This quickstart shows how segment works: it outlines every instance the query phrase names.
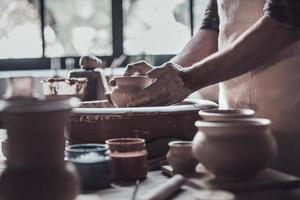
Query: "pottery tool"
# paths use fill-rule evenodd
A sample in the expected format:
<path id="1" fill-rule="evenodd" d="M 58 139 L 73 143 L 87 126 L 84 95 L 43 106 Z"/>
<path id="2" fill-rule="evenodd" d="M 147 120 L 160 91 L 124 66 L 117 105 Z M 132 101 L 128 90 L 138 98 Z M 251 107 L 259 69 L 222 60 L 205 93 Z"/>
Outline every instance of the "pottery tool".
<path id="1" fill-rule="evenodd" d="M 178 191 L 185 182 L 185 178 L 181 175 L 176 175 L 174 176 L 162 184 L 157 186 L 153 190 L 146 194 L 144 194 L 146 195 L 137 199 L 141 200 L 161 200 L 170 199 L 170 197 Z"/>
<path id="2" fill-rule="evenodd" d="M 136 200 L 137 193 L 139 188 L 140 181 L 138 180 L 137 180 L 135 185 L 131 200 Z"/>

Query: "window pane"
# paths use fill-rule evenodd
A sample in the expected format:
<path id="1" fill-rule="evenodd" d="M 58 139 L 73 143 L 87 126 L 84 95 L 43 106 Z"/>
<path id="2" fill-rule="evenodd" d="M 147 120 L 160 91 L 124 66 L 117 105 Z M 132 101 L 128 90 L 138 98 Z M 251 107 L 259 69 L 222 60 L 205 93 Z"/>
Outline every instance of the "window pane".
<path id="1" fill-rule="evenodd" d="M 124 49 L 126 54 L 175 54 L 179 52 L 190 38 L 189 13 L 189 4 L 188 0 L 123 0 L 124 18 Z"/>
<path id="2" fill-rule="evenodd" d="M 47 13 L 45 30 L 46 50 L 46 55 L 51 57 L 62 56 L 76 56 L 91 53 L 97 55 L 112 55 L 112 33 L 111 10 L 111 0 L 46 0 L 46 7 Z"/>
<path id="3" fill-rule="evenodd" d="M 38 57 L 42 56 L 42 47 L 40 23 L 37 0 L 27 1 L 29 0 L 0 0 L 0 58 L 23 58 Z"/>
<path id="4" fill-rule="evenodd" d="M 202 22 L 202 20 L 204 17 L 205 10 L 207 6 L 208 1 L 206 0 L 194 0 L 194 5 L 193 9 L 194 15 L 194 33 L 196 33 L 200 26 Z"/>

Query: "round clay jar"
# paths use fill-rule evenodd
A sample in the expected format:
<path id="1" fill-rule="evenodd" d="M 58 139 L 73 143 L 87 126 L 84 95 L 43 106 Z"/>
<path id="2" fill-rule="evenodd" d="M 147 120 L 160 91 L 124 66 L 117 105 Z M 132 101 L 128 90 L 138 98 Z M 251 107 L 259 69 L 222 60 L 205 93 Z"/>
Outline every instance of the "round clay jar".
<path id="1" fill-rule="evenodd" d="M 110 152 L 110 156 L 112 161 L 112 179 L 115 181 L 133 181 L 146 178 L 148 169 L 147 162 L 147 152 L 145 149 L 145 140 L 140 138 L 119 138 L 113 139 L 106 140 L 106 144 L 108 144 Z"/>
<path id="2" fill-rule="evenodd" d="M 114 77 L 113 81 L 115 84 L 115 86 L 111 92 L 110 98 L 113 103 L 116 107 L 128 107 L 127 105 L 130 100 L 134 95 L 133 93 L 145 87 L 151 83 L 151 79 L 150 79 L 146 76 L 127 76 L 121 77 L 122 76 L 118 77 Z"/>
<path id="3" fill-rule="evenodd" d="M 173 142 L 169 142 L 169 148 L 170 148 L 167 154 L 167 160 L 169 164 L 170 164 L 172 168 L 174 173 L 185 174 L 190 174 L 195 173 L 195 168 L 198 162 L 192 153 L 192 142 L 190 141 L 171 141 Z"/>
<path id="4" fill-rule="evenodd" d="M 233 119 L 238 118 L 251 118 L 253 117 L 255 113 L 253 110 L 249 109 L 206 109 L 208 110 L 203 110 L 199 111 L 199 114 L 203 121 L 221 121 Z"/>
<path id="5" fill-rule="evenodd" d="M 197 121 L 195 124 L 198 129 L 198 132 L 195 136 L 193 142 L 192 151 L 195 157 L 210 171 L 218 178 L 227 179 L 242 179 L 254 177 L 256 175 L 261 171 L 266 168 L 270 161 L 275 155 L 277 151 L 277 146 L 273 134 L 272 136 L 270 125 L 271 123 L 269 119 L 256 118 L 250 119 L 234 119 L 225 121 L 213 122 Z"/>

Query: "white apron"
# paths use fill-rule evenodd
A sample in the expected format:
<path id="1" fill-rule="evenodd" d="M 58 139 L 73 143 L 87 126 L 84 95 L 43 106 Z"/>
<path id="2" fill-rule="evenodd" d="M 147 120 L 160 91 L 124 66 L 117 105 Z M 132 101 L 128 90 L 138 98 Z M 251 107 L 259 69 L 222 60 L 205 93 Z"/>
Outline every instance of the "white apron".
<path id="1" fill-rule="evenodd" d="M 273 164 L 274 168 L 300 176 L 300 40 L 290 47 L 283 50 L 277 57 L 273 56 L 267 60 L 257 69 L 236 78 L 220 83 L 219 102 L 221 108 L 250 108 L 255 110 L 258 117 L 264 117 L 272 120 L 272 128 L 279 147 L 279 153 Z M 220 21 L 219 50 L 224 49 L 259 19 L 263 14 L 263 8 L 266 0 L 218 0 L 218 5 Z M 274 40 L 276 40 L 276 33 L 273 33 Z"/>

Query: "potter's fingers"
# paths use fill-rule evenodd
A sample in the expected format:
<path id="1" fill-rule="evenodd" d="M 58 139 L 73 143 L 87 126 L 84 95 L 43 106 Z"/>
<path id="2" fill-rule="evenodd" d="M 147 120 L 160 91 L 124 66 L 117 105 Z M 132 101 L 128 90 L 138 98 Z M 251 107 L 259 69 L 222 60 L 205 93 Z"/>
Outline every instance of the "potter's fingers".
<path id="1" fill-rule="evenodd" d="M 145 61 L 138 61 L 140 62 L 133 63 L 126 66 L 126 70 L 125 71 L 124 76 L 131 76 L 135 74 L 136 73 L 138 73 L 140 75 L 146 75 L 147 72 L 152 69 L 152 66 Z"/>
<path id="2" fill-rule="evenodd" d="M 162 67 L 157 67 L 147 72 L 147 76 L 150 78 L 157 78 L 159 77 L 166 72 L 166 69 Z"/>
<path id="3" fill-rule="evenodd" d="M 156 99 L 157 101 L 158 95 L 159 94 L 151 93 L 148 95 L 143 95 L 142 97 L 138 98 L 134 97 L 127 105 L 129 107 L 145 106 L 149 106 L 154 103 Z"/>
<path id="4" fill-rule="evenodd" d="M 153 101 L 155 101 L 159 95 L 160 91 L 158 88 L 158 81 L 156 81 L 148 86 L 142 90 L 135 92 L 131 98 L 129 103 L 128 104 L 129 107 L 139 106 L 143 105 L 147 105 L 153 103 Z"/>

